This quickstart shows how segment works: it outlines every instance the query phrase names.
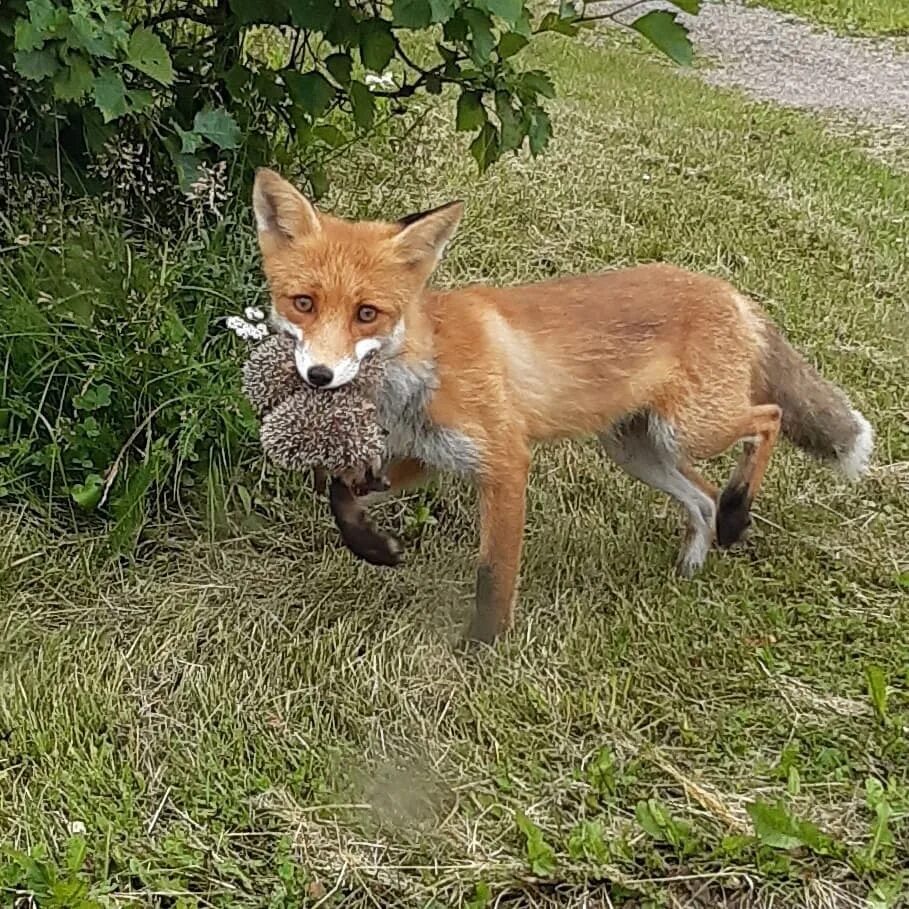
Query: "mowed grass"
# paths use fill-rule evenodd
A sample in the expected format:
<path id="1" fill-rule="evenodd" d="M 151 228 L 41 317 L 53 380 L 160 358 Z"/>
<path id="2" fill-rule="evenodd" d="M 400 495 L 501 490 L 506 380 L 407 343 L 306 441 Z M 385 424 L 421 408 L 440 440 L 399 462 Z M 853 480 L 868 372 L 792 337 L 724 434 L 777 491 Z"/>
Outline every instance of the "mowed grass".
<path id="1" fill-rule="evenodd" d="M 902 35 L 909 34 L 909 6 L 902 0 L 750 0 L 787 13 L 793 13 L 845 33 Z"/>
<path id="2" fill-rule="evenodd" d="M 222 515 L 194 537 L 181 522 L 150 529 L 133 565 L 110 566 L 95 541 L 63 535 L 23 514 L 5 513 L 0 538 L 0 841 L 41 859 L 33 868 L 8 861 L 0 882 L 45 892 L 53 875 L 117 906 L 827 906 L 900 905 L 909 846 L 909 397 L 906 381 L 909 182 L 854 152 L 805 119 L 711 89 L 631 50 L 578 47 L 554 40 L 541 54 L 558 81 L 557 140 L 545 158 L 509 160 L 478 181 L 444 111 L 429 109 L 419 129 L 335 163 L 329 205 L 342 214 L 394 216 L 456 197 L 467 199 L 466 222 L 439 279 L 515 281 L 661 259 L 725 276 L 762 301 L 796 344 L 849 392 L 875 425 L 879 438 L 874 471 L 864 484 L 851 487 L 783 445 L 776 454 L 746 547 L 712 557 L 701 577 L 683 582 L 672 573 L 679 532 L 676 512 L 664 499 L 617 472 L 590 442 L 539 450 L 530 491 L 521 599 L 515 631 L 492 650 L 465 653 L 458 643 L 471 606 L 476 539 L 471 491 L 451 481 L 383 508 L 377 517 L 409 535 L 409 563 L 395 571 L 369 570 L 340 548 L 325 507 L 301 494 L 265 498 L 254 529 L 242 513 Z"/>

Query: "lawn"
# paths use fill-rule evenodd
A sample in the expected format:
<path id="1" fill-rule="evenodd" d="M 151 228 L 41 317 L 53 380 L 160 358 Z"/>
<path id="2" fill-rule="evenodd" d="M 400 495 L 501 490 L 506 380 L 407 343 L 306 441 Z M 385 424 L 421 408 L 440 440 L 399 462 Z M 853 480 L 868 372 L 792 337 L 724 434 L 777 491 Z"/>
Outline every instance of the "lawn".
<path id="1" fill-rule="evenodd" d="M 805 118 L 704 86 L 627 47 L 568 46 L 555 39 L 541 50 L 561 90 L 553 115 L 558 138 L 545 158 L 508 160 L 478 181 L 446 112 L 429 108 L 418 129 L 335 161 L 328 206 L 345 215 L 397 215 L 459 196 L 468 202 L 465 223 L 439 279 L 509 282 L 660 259 L 724 276 L 763 302 L 796 344 L 851 394 L 879 432 L 876 464 L 868 481 L 852 487 L 782 445 L 775 456 L 747 546 L 712 558 L 695 581 L 674 576 L 678 516 L 665 500 L 623 476 L 588 442 L 539 450 L 530 491 L 521 599 L 516 630 L 492 650 L 466 653 L 457 645 L 471 605 L 475 543 L 471 492 L 452 481 L 384 508 L 378 517 L 409 536 L 409 562 L 393 572 L 368 569 L 340 548 L 324 506 L 263 481 L 255 525 L 241 507 L 191 522 L 178 517 L 147 529 L 134 561 L 111 565 L 92 536 L 64 533 L 33 514 L 6 509 L 0 523 L 0 838 L 20 853 L 0 867 L 0 882 L 45 894 L 41 906 L 77 905 L 59 894 L 87 885 L 92 899 L 117 905 L 418 907 L 547 906 L 818 906 L 900 906 L 909 851 L 909 396 L 906 382 L 909 180 L 862 156 Z M 227 242 L 220 291 L 241 310 L 254 268 L 248 219 Z M 194 251 L 167 250 L 168 261 L 196 260 Z"/>
<path id="2" fill-rule="evenodd" d="M 833 28 L 840 32 L 870 35 L 909 35 L 909 6 L 902 0 L 750 0 L 756 3 L 788 13 L 792 13 Z"/>

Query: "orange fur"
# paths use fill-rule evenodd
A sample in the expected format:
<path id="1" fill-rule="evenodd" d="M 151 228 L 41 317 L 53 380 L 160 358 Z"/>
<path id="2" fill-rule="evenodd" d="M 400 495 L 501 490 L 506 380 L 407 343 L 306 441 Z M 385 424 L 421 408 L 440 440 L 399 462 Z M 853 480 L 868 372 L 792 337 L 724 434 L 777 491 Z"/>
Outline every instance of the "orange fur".
<path id="1" fill-rule="evenodd" d="M 319 213 L 282 179 L 266 171 L 257 179 L 256 208 L 264 265 L 276 313 L 303 330 L 308 343 L 339 357 L 364 337 L 388 338 L 403 325 L 401 343 L 388 354 L 407 364 L 433 363 L 436 383 L 425 410 L 430 425 L 453 431 L 471 443 L 479 457 L 474 469 L 480 488 L 481 549 L 476 612 L 470 635 L 488 642 L 511 624 L 520 558 L 526 484 L 533 442 L 597 433 L 627 471 L 674 495 L 687 510 L 690 551 L 683 551 L 685 570 L 697 568 L 714 531 L 718 490 L 698 475 L 690 461 L 713 457 L 745 438 L 747 448 L 735 475 L 737 524 L 724 532 L 727 542 L 738 536 L 764 474 L 781 425 L 781 414 L 765 372 L 770 324 L 759 308 L 723 280 L 659 264 L 507 288 L 472 286 L 440 293 L 424 287 L 460 217 L 460 206 L 450 206 L 401 223 L 351 223 Z M 394 485 L 412 481 L 428 466 L 410 459 L 388 469 Z M 380 312 L 370 326 L 357 325 L 354 311 L 365 302 Z M 313 313 L 295 313 L 293 299 L 303 293 L 316 301 Z M 774 334 L 773 349 L 779 360 L 782 341 Z"/>

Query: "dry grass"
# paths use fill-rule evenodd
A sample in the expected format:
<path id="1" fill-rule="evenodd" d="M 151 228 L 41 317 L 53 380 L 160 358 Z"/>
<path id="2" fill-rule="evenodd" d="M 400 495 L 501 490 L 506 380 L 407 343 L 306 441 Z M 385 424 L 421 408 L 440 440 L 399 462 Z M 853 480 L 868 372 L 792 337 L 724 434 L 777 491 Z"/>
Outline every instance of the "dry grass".
<path id="1" fill-rule="evenodd" d="M 471 493 L 452 482 L 388 508 L 382 520 L 412 527 L 409 562 L 391 573 L 367 569 L 340 550 L 323 506 L 269 499 L 253 527 L 238 513 L 194 536 L 180 523 L 151 529 L 135 565 L 105 565 L 89 538 L 69 538 L 21 514 L 5 514 L 0 529 L 0 838 L 26 851 L 42 844 L 61 857 L 72 821 L 85 824 L 94 894 L 115 904 L 386 907 L 481 906 L 484 884 L 495 906 L 752 906 L 860 907 L 873 886 L 891 884 L 907 853 L 909 603 L 905 587 L 909 525 L 909 444 L 905 346 L 909 180 L 870 162 L 800 117 L 744 103 L 628 52 L 552 45 L 549 52 L 564 97 L 554 116 L 560 140 L 539 162 L 515 158 L 477 182 L 438 112 L 429 111 L 420 131 L 337 164 L 332 204 L 343 213 L 395 215 L 463 195 L 469 215 L 441 279 L 513 281 L 659 258 L 724 275 L 763 300 L 794 340 L 852 393 L 879 430 L 878 464 L 866 484 L 849 488 L 791 451 L 780 451 L 761 499 L 754 534 L 744 550 L 712 557 L 702 577 L 686 583 L 672 575 L 678 519 L 666 502 L 620 475 L 588 442 L 540 450 L 531 487 L 521 607 L 516 631 L 492 651 L 464 653 L 457 643 L 470 606 L 475 539 Z M 819 854 L 756 844 L 747 804 L 780 798 L 794 816 L 815 821 L 835 844 Z M 890 783 L 892 845 L 861 861 L 874 820 L 863 793 L 869 776 Z M 657 798 L 674 820 L 666 843 L 641 828 L 635 806 Z M 875 715 L 864 678 L 870 664 L 883 668 L 889 688 L 886 722 Z M 526 813 L 552 851 L 528 844 L 514 821 Z M 413 529 L 414 501 L 425 502 L 438 523 Z"/>

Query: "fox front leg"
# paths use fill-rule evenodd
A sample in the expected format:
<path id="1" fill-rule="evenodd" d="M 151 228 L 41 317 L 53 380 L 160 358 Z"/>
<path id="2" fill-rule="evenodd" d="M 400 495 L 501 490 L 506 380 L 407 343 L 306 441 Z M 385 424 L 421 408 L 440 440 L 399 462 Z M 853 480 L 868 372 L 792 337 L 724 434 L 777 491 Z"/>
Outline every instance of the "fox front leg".
<path id="1" fill-rule="evenodd" d="M 522 549 L 525 518 L 525 501 L 530 459 L 526 452 L 521 452 L 507 467 L 480 482 L 480 559 L 477 573 L 475 610 L 468 632 L 468 639 L 491 644 L 498 635 L 508 630 L 512 624 Z"/>

